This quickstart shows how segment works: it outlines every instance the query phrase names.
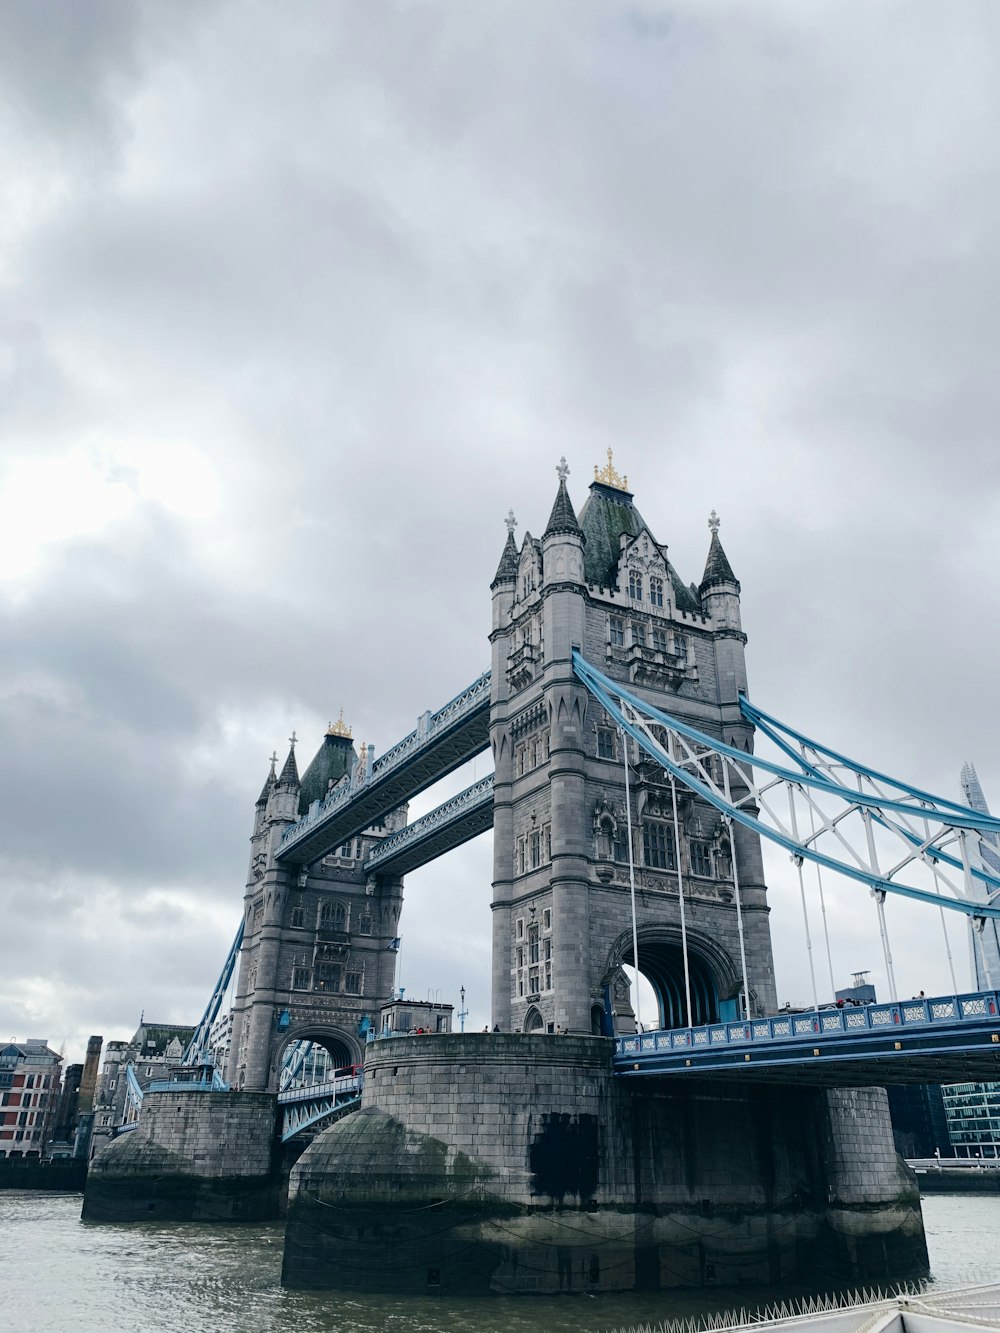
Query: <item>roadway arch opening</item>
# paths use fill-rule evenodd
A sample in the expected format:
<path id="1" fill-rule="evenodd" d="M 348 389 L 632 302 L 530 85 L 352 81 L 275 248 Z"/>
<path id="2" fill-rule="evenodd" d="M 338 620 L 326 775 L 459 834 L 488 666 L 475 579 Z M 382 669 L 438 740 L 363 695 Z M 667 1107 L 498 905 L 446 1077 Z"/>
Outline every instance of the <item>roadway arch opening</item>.
<path id="1" fill-rule="evenodd" d="M 639 1016 L 645 1028 L 677 1029 L 689 1026 L 683 948 L 680 932 L 670 928 L 647 928 L 638 934 L 639 985 L 647 997 Z M 728 1017 L 732 998 L 738 991 L 738 975 L 734 963 L 716 942 L 689 931 L 687 942 L 687 960 L 690 989 L 690 1026 L 701 1026 Z M 612 949 L 608 968 L 616 1031 L 634 1030 L 635 1020 L 636 987 L 625 968 L 634 974 L 635 960 L 631 931 L 623 933 Z M 649 990 L 655 1006 L 654 1012 L 649 1012 Z"/>

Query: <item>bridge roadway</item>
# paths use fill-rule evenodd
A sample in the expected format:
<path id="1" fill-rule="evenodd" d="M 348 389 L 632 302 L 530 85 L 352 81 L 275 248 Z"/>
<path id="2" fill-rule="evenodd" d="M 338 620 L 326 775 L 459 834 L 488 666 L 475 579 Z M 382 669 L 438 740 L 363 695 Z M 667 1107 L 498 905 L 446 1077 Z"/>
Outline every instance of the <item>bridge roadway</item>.
<path id="1" fill-rule="evenodd" d="M 856 1007 L 832 1008 L 740 1022 L 616 1037 L 613 1064 L 615 1073 L 625 1077 L 700 1076 L 815 1086 L 880 1086 L 888 1084 L 945 1083 L 1000 1080 L 1000 994 L 994 991 Z"/>
<path id="2" fill-rule="evenodd" d="M 490 671 L 486 672 L 436 713 L 425 713 L 414 730 L 363 771 L 356 770 L 351 781 L 337 788 L 328 799 L 313 806 L 305 816 L 287 830 L 275 855 L 280 862 L 302 865 L 317 861 L 356 834 L 378 823 L 388 812 L 400 806 L 489 747 Z"/>

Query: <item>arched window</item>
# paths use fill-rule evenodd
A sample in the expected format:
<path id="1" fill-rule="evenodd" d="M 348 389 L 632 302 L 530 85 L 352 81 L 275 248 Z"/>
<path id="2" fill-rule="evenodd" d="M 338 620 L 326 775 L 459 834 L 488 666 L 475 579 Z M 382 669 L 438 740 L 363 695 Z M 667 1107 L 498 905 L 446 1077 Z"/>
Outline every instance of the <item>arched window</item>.
<path id="1" fill-rule="evenodd" d="M 533 1006 L 526 1012 L 523 1029 L 527 1033 L 532 1033 L 544 1031 L 544 1021 L 538 1009 Z"/>
<path id="2" fill-rule="evenodd" d="M 634 569 L 630 569 L 629 574 L 629 598 L 636 601 L 642 601 L 643 597 L 642 574 L 638 571 Z"/>
<path id="3" fill-rule="evenodd" d="M 654 606 L 659 607 L 663 607 L 663 582 L 662 578 L 651 576 L 649 582 L 649 597 L 650 603 Z"/>
<path id="4" fill-rule="evenodd" d="M 346 930 L 346 909 L 343 903 L 326 901 L 321 905 L 319 923 L 320 928 L 341 931 Z"/>

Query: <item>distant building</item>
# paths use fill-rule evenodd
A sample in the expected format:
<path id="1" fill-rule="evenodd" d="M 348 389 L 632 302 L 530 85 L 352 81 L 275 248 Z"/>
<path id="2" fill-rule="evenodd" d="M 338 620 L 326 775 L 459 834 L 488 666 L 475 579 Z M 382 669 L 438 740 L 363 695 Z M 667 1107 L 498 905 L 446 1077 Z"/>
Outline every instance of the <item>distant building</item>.
<path id="1" fill-rule="evenodd" d="M 230 1009 L 220 1015 L 210 1029 L 209 1038 L 209 1050 L 216 1069 L 221 1073 L 226 1068 L 232 1041 L 234 1011 Z"/>
<path id="2" fill-rule="evenodd" d="M 942 1087 L 932 1085 L 892 1085 L 887 1088 L 890 1113 L 896 1150 L 905 1158 L 929 1158 L 939 1154 L 943 1157 L 953 1156 Z"/>
<path id="3" fill-rule="evenodd" d="M 51 1137 L 48 1144 L 48 1152 L 50 1156 L 65 1156 L 72 1152 L 77 1115 L 80 1085 L 84 1067 L 81 1063 L 67 1066 L 63 1074 L 61 1091 Z"/>
<path id="4" fill-rule="evenodd" d="M 127 1097 L 127 1067 L 132 1064 L 139 1086 L 144 1090 L 152 1081 L 169 1079 L 180 1066 L 184 1052 L 194 1033 L 194 1026 L 146 1023 L 142 1021 L 129 1042 L 108 1041 L 94 1100 L 94 1138 L 108 1137 L 124 1123 Z"/>
<path id="5" fill-rule="evenodd" d="M 47 1039 L 29 1039 L 23 1043 L 12 1042 L 0 1049 L 0 1155 L 40 1155 L 51 1134 L 58 1111 L 61 1091 L 61 1056 L 47 1046 Z"/>
<path id="6" fill-rule="evenodd" d="M 869 972 L 865 971 L 852 973 L 853 986 L 837 990 L 835 994 L 836 1001 L 840 1002 L 866 1005 L 876 1003 L 876 993 L 874 985 L 868 982 Z"/>
<path id="7" fill-rule="evenodd" d="M 953 1155 L 966 1158 L 997 1158 L 1000 1154 L 1000 1082 L 964 1083 L 946 1085 L 941 1088 Z"/>
<path id="8" fill-rule="evenodd" d="M 970 948 L 973 989 L 980 991 L 1000 988 L 1000 934 L 996 918 L 987 918 L 980 932 L 969 918 Z M 966 761 L 961 771 L 960 782 L 964 797 L 970 808 L 981 814 L 991 814 L 974 765 Z M 1000 849 L 991 835 L 981 835 L 978 844 L 978 852 L 985 867 L 993 873 L 1000 873 Z M 985 903 L 987 896 L 986 886 L 976 881 L 972 891 Z M 974 838 L 970 843 L 970 852 L 975 853 L 976 846 Z M 979 859 L 973 855 L 974 865 Z"/>
<path id="9" fill-rule="evenodd" d="M 425 1001 L 398 998 L 380 1007 L 381 1033 L 411 1033 L 420 1029 L 429 1033 L 447 1033 L 451 1031 L 452 1005 Z"/>

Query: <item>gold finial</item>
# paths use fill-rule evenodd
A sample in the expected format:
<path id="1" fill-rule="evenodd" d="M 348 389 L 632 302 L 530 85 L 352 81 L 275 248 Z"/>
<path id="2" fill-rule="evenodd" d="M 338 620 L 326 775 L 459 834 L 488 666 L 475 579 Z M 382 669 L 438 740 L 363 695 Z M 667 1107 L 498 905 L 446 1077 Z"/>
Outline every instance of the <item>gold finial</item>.
<path id="1" fill-rule="evenodd" d="M 352 738 L 352 729 L 344 722 L 343 711 L 343 706 L 339 711 L 339 717 L 337 723 L 330 723 L 327 730 L 327 735 L 344 737 L 350 739 Z"/>
<path id="2" fill-rule="evenodd" d="M 613 465 L 613 450 L 609 447 L 607 451 L 607 463 L 604 469 L 600 469 L 594 464 L 594 478 L 595 482 L 617 490 L 628 491 L 628 478 L 618 474 Z"/>

